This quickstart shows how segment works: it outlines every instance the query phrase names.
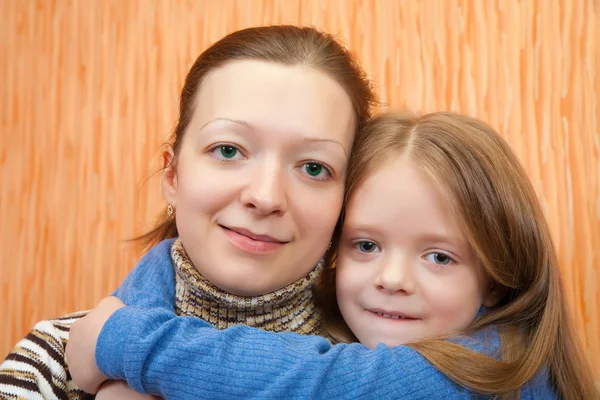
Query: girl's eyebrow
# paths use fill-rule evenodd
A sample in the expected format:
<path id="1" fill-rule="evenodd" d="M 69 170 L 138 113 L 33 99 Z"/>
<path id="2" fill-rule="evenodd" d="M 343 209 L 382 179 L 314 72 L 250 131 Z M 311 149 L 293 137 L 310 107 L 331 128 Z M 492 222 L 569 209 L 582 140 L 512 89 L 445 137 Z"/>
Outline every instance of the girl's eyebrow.
<path id="1" fill-rule="evenodd" d="M 254 126 L 245 121 L 241 120 L 237 120 L 226 118 L 215 118 L 205 123 L 198 131 L 202 131 L 207 126 L 219 123 L 221 124 L 228 123 L 232 123 L 240 126 L 246 129 L 256 130 Z M 348 154 L 347 151 L 342 144 L 338 141 L 333 139 L 313 137 L 304 137 L 303 142 L 307 143 L 311 143 L 326 142 L 333 143 L 339 145 L 347 158 Z"/>
<path id="2" fill-rule="evenodd" d="M 352 231 L 352 233 L 356 233 L 360 234 L 377 236 L 381 233 L 378 228 L 378 227 L 370 224 L 356 223 L 350 220 L 346 220 L 344 223 L 343 232 Z"/>
<path id="3" fill-rule="evenodd" d="M 464 241 L 460 239 L 455 236 L 433 233 L 428 233 L 421 236 L 421 240 L 425 242 L 444 244 L 449 245 L 456 248 L 457 250 L 464 251 L 466 247 L 468 247 Z"/>

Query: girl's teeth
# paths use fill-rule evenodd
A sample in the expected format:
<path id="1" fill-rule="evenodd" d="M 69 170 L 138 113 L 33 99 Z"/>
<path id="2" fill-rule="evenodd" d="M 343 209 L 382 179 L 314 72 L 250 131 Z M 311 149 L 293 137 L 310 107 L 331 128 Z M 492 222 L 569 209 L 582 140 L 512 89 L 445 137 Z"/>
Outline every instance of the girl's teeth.
<path id="1" fill-rule="evenodd" d="M 392 315 L 379 312 L 377 312 L 378 315 L 384 317 L 384 318 L 399 319 L 404 319 L 405 317 L 400 316 L 396 315 Z"/>

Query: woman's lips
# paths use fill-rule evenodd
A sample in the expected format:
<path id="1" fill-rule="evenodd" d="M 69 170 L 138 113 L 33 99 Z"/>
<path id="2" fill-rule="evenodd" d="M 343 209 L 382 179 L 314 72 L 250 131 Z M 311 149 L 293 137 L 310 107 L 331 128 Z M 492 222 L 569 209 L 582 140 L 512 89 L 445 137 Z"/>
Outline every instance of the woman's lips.
<path id="1" fill-rule="evenodd" d="M 233 245 L 239 249 L 252 254 L 269 254 L 277 251 L 287 243 L 287 242 L 280 241 L 270 236 L 266 235 L 255 234 L 252 232 L 242 228 L 234 227 L 230 228 L 221 225 L 226 236 Z"/>

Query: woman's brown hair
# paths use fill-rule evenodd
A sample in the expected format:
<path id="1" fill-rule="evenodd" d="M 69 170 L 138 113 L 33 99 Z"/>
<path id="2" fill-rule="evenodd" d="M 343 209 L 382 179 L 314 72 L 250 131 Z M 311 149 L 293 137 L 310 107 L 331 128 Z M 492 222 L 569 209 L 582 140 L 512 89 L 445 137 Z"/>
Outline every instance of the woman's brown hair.
<path id="1" fill-rule="evenodd" d="M 238 60 L 254 60 L 270 62 L 288 66 L 299 65 L 309 66 L 326 74 L 340 84 L 350 98 L 353 106 L 357 131 L 369 119 L 372 107 L 375 102 L 375 96 L 365 74 L 350 52 L 341 45 L 333 36 L 310 27 L 301 27 L 286 25 L 269 26 L 248 28 L 231 33 L 215 43 L 199 55 L 187 75 L 181 92 L 179 110 L 179 118 L 170 143 L 176 158 L 182 141 L 195 109 L 197 96 L 204 78 L 209 72 L 226 64 Z M 145 247 L 150 247 L 164 239 L 178 236 L 175 220 L 168 219 L 166 209 L 160 215 L 153 230 L 135 239 Z"/>
<path id="2" fill-rule="evenodd" d="M 506 142 L 491 128 L 481 121 L 457 114 L 441 112 L 420 116 L 409 114 L 385 114 L 374 119 L 357 138 L 349 167 L 346 200 L 350 199 L 362 182 L 388 159 L 404 154 L 434 180 L 448 198 L 463 231 L 495 289 L 502 293 L 500 301 L 472 323 L 463 334 L 468 335 L 491 325 L 497 327 L 501 337 L 502 359 L 492 358 L 441 338 L 427 339 L 408 344 L 452 380 L 479 393 L 497 395 L 506 398 L 518 397 L 522 386 L 540 373 L 547 372 L 551 385 L 561 399 L 594 399 L 600 397 L 594 383 L 592 371 L 575 331 L 568 308 L 554 246 L 539 201 L 524 169 Z M 340 341 L 352 340 L 353 336 L 344 324 L 335 300 L 335 265 L 331 265 L 324 273 L 320 300 L 326 311 L 325 319 L 332 334 Z"/>

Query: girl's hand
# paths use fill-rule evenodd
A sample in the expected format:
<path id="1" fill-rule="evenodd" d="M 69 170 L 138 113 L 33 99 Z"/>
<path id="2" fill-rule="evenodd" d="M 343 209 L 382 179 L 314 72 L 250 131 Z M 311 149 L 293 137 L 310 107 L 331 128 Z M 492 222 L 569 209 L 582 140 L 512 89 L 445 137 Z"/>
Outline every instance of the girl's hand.
<path id="1" fill-rule="evenodd" d="M 97 400 L 117 400 L 121 399 L 134 400 L 157 400 L 161 398 L 154 396 L 146 394 L 141 394 L 137 392 L 132 389 L 123 381 L 106 381 L 100 388 L 95 398 Z"/>
<path id="2" fill-rule="evenodd" d="M 66 349 L 67 362 L 72 379 L 77 386 L 86 392 L 92 394 L 97 393 L 101 385 L 107 378 L 101 373 L 96 364 L 95 355 L 96 344 L 100 333 L 105 323 L 112 314 L 120 308 L 125 306 L 117 297 L 108 297 L 100 301 L 98 305 L 83 318 L 74 323 L 70 329 L 69 340 Z"/>

